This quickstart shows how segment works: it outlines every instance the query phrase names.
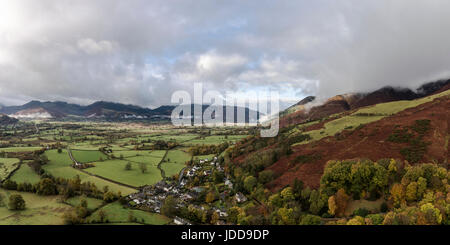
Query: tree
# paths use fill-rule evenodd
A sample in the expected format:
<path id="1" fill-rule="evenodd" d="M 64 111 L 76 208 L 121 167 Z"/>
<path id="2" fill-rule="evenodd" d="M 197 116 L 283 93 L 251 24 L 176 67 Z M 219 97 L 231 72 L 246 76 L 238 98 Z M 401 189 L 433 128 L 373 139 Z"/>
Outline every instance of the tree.
<path id="1" fill-rule="evenodd" d="M 101 208 L 98 212 L 99 221 L 102 223 L 106 221 L 107 217 L 107 215 L 106 211 L 105 211 L 102 209 Z"/>
<path id="2" fill-rule="evenodd" d="M 220 216 L 218 212 L 213 212 L 213 214 L 211 216 L 211 221 L 209 222 L 213 225 L 216 224 L 219 220 Z"/>
<path id="3" fill-rule="evenodd" d="M 327 204 L 328 198 L 328 196 L 320 191 L 314 190 L 311 193 L 309 200 L 310 205 L 309 207 L 309 211 L 313 214 L 319 214 Z"/>
<path id="4" fill-rule="evenodd" d="M 223 182 L 225 175 L 224 177 L 224 173 L 218 171 L 214 171 L 213 174 L 213 180 L 215 184 L 218 184 Z"/>
<path id="5" fill-rule="evenodd" d="M 417 198 L 417 189 L 418 185 L 417 182 L 411 182 L 406 188 L 406 199 L 408 202 L 412 202 L 416 200 Z"/>
<path id="6" fill-rule="evenodd" d="M 417 200 L 421 200 L 427 188 L 427 180 L 425 178 L 421 177 L 419 177 L 417 183 L 417 193 L 416 191 L 417 196 Z"/>
<path id="7" fill-rule="evenodd" d="M 207 203 L 211 203 L 215 200 L 215 196 L 214 192 L 208 192 L 208 194 L 206 196 L 205 200 Z"/>
<path id="8" fill-rule="evenodd" d="M 265 170 L 261 172 L 260 172 L 258 176 L 258 179 L 261 184 L 265 184 L 268 183 L 273 180 L 273 176 L 274 174 L 272 170 Z"/>
<path id="9" fill-rule="evenodd" d="M 282 225 L 295 225 L 295 223 L 294 212 L 292 208 L 280 208 L 279 210 L 278 208 L 277 215 L 278 215 L 280 219 L 279 224 Z"/>
<path id="10" fill-rule="evenodd" d="M 269 197 L 269 202 L 272 206 L 277 207 L 281 207 L 283 203 L 282 200 L 281 196 L 278 194 L 274 194 Z"/>
<path id="11" fill-rule="evenodd" d="M 392 200 L 393 198 L 394 206 L 398 207 L 403 203 L 405 199 L 404 186 L 398 183 L 394 184 L 390 191 L 391 195 Z"/>
<path id="12" fill-rule="evenodd" d="M 239 207 L 235 206 L 233 207 L 232 207 L 228 210 L 228 214 L 227 221 L 232 224 L 237 224 L 238 222 L 238 217 L 242 215 L 244 215 L 244 211 Z"/>
<path id="13" fill-rule="evenodd" d="M 335 198 L 334 196 L 330 196 L 328 200 L 329 214 L 334 215 L 336 214 L 337 207 L 336 203 Z"/>
<path id="14" fill-rule="evenodd" d="M 436 225 L 442 224 L 441 223 L 443 218 L 441 213 L 439 209 L 435 207 L 434 206 L 434 205 L 430 203 L 426 203 L 420 207 L 421 212 L 423 213 L 427 224 Z"/>
<path id="15" fill-rule="evenodd" d="M 350 196 L 346 194 L 345 190 L 342 188 L 340 189 L 339 189 L 335 195 L 336 207 L 335 215 L 339 217 L 341 217 L 343 216 L 349 200 L 350 200 Z"/>
<path id="16" fill-rule="evenodd" d="M 125 170 L 131 170 L 132 169 L 132 165 L 131 162 L 127 162 L 127 164 L 125 166 Z"/>
<path id="17" fill-rule="evenodd" d="M 9 197 L 9 201 L 8 206 L 10 210 L 24 210 L 26 206 L 25 200 L 23 198 L 20 194 L 13 194 Z"/>
<path id="18" fill-rule="evenodd" d="M 56 195 L 57 193 L 57 187 L 55 183 L 52 179 L 48 178 L 44 178 L 38 183 L 37 190 L 37 194 L 42 195 Z"/>
<path id="19" fill-rule="evenodd" d="M 161 213 L 166 216 L 171 217 L 172 217 L 176 215 L 176 208 L 177 202 L 174 196 L 168 196 L 164 201 L 163 205 L 161 207 Z"/>
<path id="20" fill-rule="evenodd" d="M 118 197 L 111 191 L 107 191 L 109 192 L 104 193 L 103 198 L 104 201 L 108 203 L 115 201 Z"/>
<path id="21" fill-rule="evenodd" d="M 88 207 L 88 204 L 86 199 L 84 198 L 82 198 L 80 202 L 80 206 L 86 208 Z"/>
<path id="22" fill-rule="evenodd" d="M 293 183 L 293 192 L 296 199 L 300 198 L 301 196 L 302 191 L 304 187 L 304 183 L 300 180 L 296 178 Z"/>
<path id="23" fill-rule="evenodd" d="M 143 173 L 147 172 L 147 168 L 146 164 L 142 163 L 140 163 L 140 169 L 142 173 Z"/>
<path id="24" fill-rule="evenodd" d="M 252 176 L 249 176 L 245 178 L 244 183 L 244 188 L 250 193 L 252 192 L 257 183 L 257 179 L 256 178 Z"/>
<path id="25" fill-rule="evenodd" d="M 321 218 L 318 216 L 307 214 L 301 220 L 300 225 L 320 225 L 322 222 Z"/>
<path id="26" fill-rule="evenodd" d="M 364 218 L 360 216 L 355 216 L 354 218 L 350 219 L 347 223 L 347 225 L 364 225 L 365 223 Z"/>
<path id="27" fill-rule="evenodd" d="M 280 194 L 281 194 L 282 199 L 286 202 L 293 201 L 294 199 L 293 191 L 291 187 L 287 187 L 283 189 Z"/>

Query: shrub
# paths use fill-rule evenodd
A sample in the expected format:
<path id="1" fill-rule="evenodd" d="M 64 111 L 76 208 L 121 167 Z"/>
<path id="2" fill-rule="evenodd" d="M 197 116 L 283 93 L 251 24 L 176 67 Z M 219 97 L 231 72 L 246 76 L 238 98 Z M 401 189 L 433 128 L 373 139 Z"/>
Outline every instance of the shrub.
<path id="1" fill-rule="evenodd" d="M 310 214 L 306 215 L 301 219 L 300 225 L 321 225 L 322 222 L 321 217 L 313 215 L 308 215 Z"/>
<path id="2" fill-rule="evenodd" d="M 380 214 L 370 214 L 366 216 L 368 217 L 367 218 L 371 220 L 371 225 L 381 225 L 383 223 L 384 217 Z"/>
<path id="3" fill-rule="evenodd" d="M 356 210 L 353 213 L 354 216 L 358 216 L 365 217 L 370 213 L 369 210 L 368 210 L 365 208 L 360 208 Z"/>
<path id="4" fill-rule="evenodd" d="M 9 198 L 8 208 L 11 210 L 24 210 L 26 206 L 26 205 L 25 201 L 21 195 L 17 194 L 12 194 Z"/>

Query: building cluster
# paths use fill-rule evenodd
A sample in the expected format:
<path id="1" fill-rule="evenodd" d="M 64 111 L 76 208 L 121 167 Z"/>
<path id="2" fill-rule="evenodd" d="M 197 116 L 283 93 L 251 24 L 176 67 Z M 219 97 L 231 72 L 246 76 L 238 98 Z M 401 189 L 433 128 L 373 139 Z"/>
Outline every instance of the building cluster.
<path id="1" fill-rule="evenodd" d="M 190 205 L 199 210 L 205 210 L 205 207 L 193 204 L 193 202 L 205 189 L 204 187 L 198 186 L 186 188 L 195 177 L 210 176 L 215 168 L 216 171 L 224 172 L 223 168 L 218 162 L 216 156 L 211 160 L 206 159 L 197 161 L 194 166 L 185 169 L 181 172 L 177 181 L 169 181 L 163 180 L 151 186 L 146 186 L 142 188 L 140 192 L 132 194 L 128 196 L 129 200 L 133 202 L 136 207 L 142 208 L 159 214 L 165 199 L 169 196 L 173 196 L 178 200 L 177 204 L 177 208 L 186 207 Z M 225 178 L 225 186 L 228 190 L 223 191 L 220 195 L 220 199 L 225 200 L 226 197 L 233 188 L 233 184 L 230 179 Z M 226 210 L 213 206 L 209 208 L 218 214 L 222 223 L 228 215 Z M 185 225 L 191 224 L 190 221 L 176 216 L 173 222 L 176 224 Z M 246 200 L 245 196 L 239 193 L 234 197 L 237 202 L 245 202 Z"/>
<path id="2" fill-rule="evenodd" d="M 165 200 L 168 196 L 172 196 L 179 200 L 178 205 L 180 207 L 185 206 L 198 196 L 198 193 L 194 191 L 190 191 L 180 187 L 178 183 L 174 182 L 167 182 L 163 180 L 155 184 L 155 185 L 143 187 L 141 191 L 137 193 L 131 194 L 127 197 L 138 207 L 143 207 L 156 213 L 160 213 L 161 207 Z"/>

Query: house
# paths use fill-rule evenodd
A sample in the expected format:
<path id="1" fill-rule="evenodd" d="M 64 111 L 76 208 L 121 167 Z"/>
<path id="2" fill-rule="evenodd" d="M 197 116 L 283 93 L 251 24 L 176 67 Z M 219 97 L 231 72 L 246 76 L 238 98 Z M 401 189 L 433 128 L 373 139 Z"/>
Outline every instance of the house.
<path id="1" fill-rule="evenodd" d="M 176 225 L 192 225 L 192 224 L 185 220 L 181 218 L 177 217 L 175 217 L 173 221 Z"/>
<path id="2" fill-rule="evenodd" d="M 233 187 L 233 183 L 228 179 L 226 179 L 225 184 L 227 187 L 228 185 L 228 188 L 232 189 Z"/>
<path id="3" fill-rule="evenodd" d="M 239 192 L 240 193 L 236 193 L 235 198 L 235 199 L 237 203 L 242 203 L 247 201 L 247 198 L 243 194 Z"/>

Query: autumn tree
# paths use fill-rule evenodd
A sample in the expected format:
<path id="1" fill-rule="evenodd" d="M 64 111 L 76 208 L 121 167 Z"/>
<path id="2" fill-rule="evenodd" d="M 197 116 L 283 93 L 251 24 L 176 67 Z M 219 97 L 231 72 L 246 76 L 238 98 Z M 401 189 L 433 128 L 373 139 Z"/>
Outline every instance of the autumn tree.
<path id="1" fill-rule="evenodd" d="M 53 195 L 57 194 L 57 187 L 53 180 L 49 178 L 44 178 L 38 183 L 37 188 L 37 194 L 42 195 Z"/>
<path id="2" fill-rule="evenodd" d="M 291 208 L 280 208 L 279 210 L 278 208 L 277 214 L 280 219 L 279 221 L 279 225 L 295 225 L 296 221 L 295 223 L 294 210 Z"/>
<path id="3" fill-rule="evenodd" d="M 336 203 L 335 198 L 334 196 L 330 196 L 328 200 L 329 214 L 334 215 L 336 214 L 337 207 Z"/>
<path id="4" fill-rule="evenodd" d="M 417 189 L 418 185 L 417 182 L 410 182 L 406 188 L 406 199 L 408 202 L 412 202 L 416 200 L 417 198 Z"/>
<path id="5" fill-rule="evenodd" d="M 405 199 L 405 195 L 404 186 L 398 183 L 397 183 L 392 186 L 390 193 L 394 203 L 394 206 L 398 207 L 403 203 Z"/>
<path id="6" fill-rule="evenodd" d="M 349 200 L 350 200 L 350 196 L 346 194 L 345 190 L 342 188 L 340 189 L 339 189 L 335 195 L 335 200 L 336 206 L 335 215 L 339 217 L 343 216 Z"/>
<path id="7" fill-rule="evenodd" d="M 283 200 L 285 202 L 293 201 L 294 200 L 294 196 L 293 191 L 291 187 L 287 187 L 280 192 L 282 193 L 280 193 Z"/>
<path id="8" fill-rule="evenodd" d="M 214 192 L 208 192 L 208 194 L 206 196 L 205 200 L 207 203 L 211 203 L 216 199 L 215 194 Z"/>

